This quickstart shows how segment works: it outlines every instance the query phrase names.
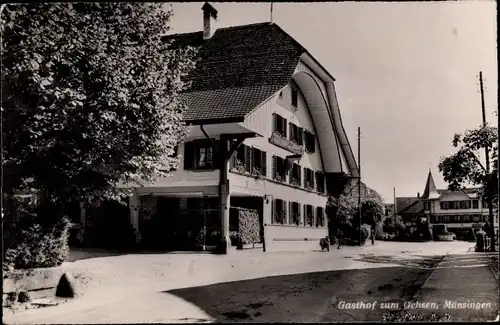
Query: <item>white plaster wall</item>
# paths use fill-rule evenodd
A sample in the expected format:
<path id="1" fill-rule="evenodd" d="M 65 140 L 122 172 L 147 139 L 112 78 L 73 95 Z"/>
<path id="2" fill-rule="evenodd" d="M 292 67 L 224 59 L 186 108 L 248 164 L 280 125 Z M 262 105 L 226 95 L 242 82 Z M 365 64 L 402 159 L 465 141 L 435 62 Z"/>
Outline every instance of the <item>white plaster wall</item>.
<path id="1" fill-rule="evenodd" d="M 453 201 L 471 200 L 468 195 L 462 192 L 451 192 L 445 194 L 440 200 L 436 200 L 432 201 L 431 209 L 432 213 L 439 214 L 468 214 L 487 213 L 487 207 L 482 208 L 482 200 L 478 198 L 478 208 L 476 209 L 470 208 L 472 209 L 444 209 L 446 210 L 441 209 L 441 205 L 440 202 Z M 471 206 L 472 208 L 472 201 Z"/>
<path id="2" fill-rule="evenodd" d="M 326 89 L 324 82 L 314 73 L 312 69 L 311 69 L 301 60 L 300 60 L 295 70 L 295 73 L 301 72 L 305 72 L 311 75 L 315 79 L 319 86 L 324 97 L 327 98 Z"/>
<path id="3" fill-rule="evenodd" d="M 299 92 L 297 109 L 292 108 L 291 103 L 291 90 L 288 85 L 282 92 L 282 98 L 280 99 L 278 94 L 265 103 L 250 114 L 244 124 L 247 127 L 261 133 L 265 137 L 253 138 L 245 140 L 244 144 L 255 147 L 259 149 L 267 152 L 267 163 L 268 177 L 271 177 L 272 167 L 272 155 L 274 154 L 283 158 L 292 154 L 288 151 L 271 144 L 269 140 L 272 134 L 273 121 L 272 116 L 274 112 L 291 122 L 315 135 L 314 125 L 305 100 L 301 92 Z M 323 171 L 320 148 L 316 136 L 315 152 L 310 154 L 305 152 L 300 161 L 297 161 L 301 167 L 306 167 L 316 171 Z M 289 132 L 289 127 L 287 124 L 287 132 Z"/>
<path id="4" fill-rule="evenodd" d="M 233 173 L 229 173 L 230 185 L 230 190 L 232 195 L 241 194 L 257 196 L 272 195 L 273 199 L 280 199 L 288 201 L 294 201 L 303 204 L 308 204 L 325 208 L 327 202 L 327 198 L 326 196 L 285 185 L 278 184 L 267 180 L 261 180 L 246 176 Z"/>
<path id="5" fill-rule="evenodd" d="M 176 171 L 172 172 L 170 176 L 166 177 L 159 178 L 154 184 L 148 184 L 148 186 L 153 187 L 187 186 L 194 186 L 199 185 L 201 186 L 218 184 L 219 176 L 219 170 L 202 171 L 198 171 L 184 170 L 184 144 L 180 143 L 178 149 L 178 153 L 180 157 L 179 162 L 179 167 Z"/>

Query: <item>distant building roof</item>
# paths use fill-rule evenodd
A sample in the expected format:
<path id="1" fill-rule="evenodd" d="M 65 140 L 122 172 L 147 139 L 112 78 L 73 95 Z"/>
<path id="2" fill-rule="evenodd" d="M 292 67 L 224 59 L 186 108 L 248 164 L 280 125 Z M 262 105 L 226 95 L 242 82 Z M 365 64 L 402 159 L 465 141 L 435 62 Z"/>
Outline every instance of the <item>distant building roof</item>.
<path id="1" fill-rule="evenodd" d="M 396 204 L 397 214 L 417 214 L 423 211 L 423 203 L 420 198 L 416 197 L 396 197 Z"/>
<path id="2" fill-rule="evenodd" d="M 440 194 L 437 189 L 430 169 L 429 170 L 428 177 L 426 183 L 424 191 L 421 198 L 424 199 L 434 199 L 439 198 Z"/>

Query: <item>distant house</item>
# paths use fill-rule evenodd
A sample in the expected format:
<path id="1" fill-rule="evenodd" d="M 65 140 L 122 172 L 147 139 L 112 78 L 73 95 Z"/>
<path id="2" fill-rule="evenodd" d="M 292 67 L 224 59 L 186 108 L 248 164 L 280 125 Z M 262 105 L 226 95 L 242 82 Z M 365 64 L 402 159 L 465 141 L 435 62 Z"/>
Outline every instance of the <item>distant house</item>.
<path id="1" fill-rule="evenodd" d="M 453 191 L 436 188 L 431 172 L 429 171 L 425 189 L 421 198 L 423 205 L 424 214 L 429 222 L 431 228 L 446 226 L 449 232 L 464 233 L 469 229 L 480 229 L 489 217 L 488 208 L 481 195 L 480 188 L 468 188 L 458 191 Z M 498 233 L 498 214 L 495 218 L 494 227 Z"/>
<path id="2" fill-rule="evenodd" d="M 415 197 L 396 197 L 396 208 L 397 210 L 396 215 L 400 217 L 402 222 L 408 227 L 416 226 L 417 218 L 421 217 L 425 217 L 423 209 L 423 203 L 420 198 L 419 194 Z"/>
<path id="3" fill-rule="evenodd" d="M 418 193 L 416 197 L 396 197 L 396 203 L 397 215 L 401 217 L 406 226 L 415 226 L 418 218 L 424 218 L 428 222 L 431 229 L 446 227 L 451 232 L 455 232 L 457 236 L 464 235 L 468 229 L 481 229 L 488 218 L 488 209 L 481 196 L 480 188 L 468 188 L 458 191 L 452 191 L 445 189 L 437 189 L 430 169 L 422 197 Z M 498 216 L 497 214 L 494 226 L 498 233 Z"/>

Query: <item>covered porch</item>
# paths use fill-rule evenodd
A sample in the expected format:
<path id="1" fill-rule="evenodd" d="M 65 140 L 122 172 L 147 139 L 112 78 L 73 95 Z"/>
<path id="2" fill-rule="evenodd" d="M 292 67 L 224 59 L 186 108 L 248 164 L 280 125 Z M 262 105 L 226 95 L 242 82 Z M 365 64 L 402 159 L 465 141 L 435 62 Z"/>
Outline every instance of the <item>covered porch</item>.
<path id="1" fill-rule="evenodd" d="M 136 195 L 130 198 L 130 219 L 131 223 L 140 235 L 140 246 L 147 249 L 156 249 L 170 251 L 195 251 L 204 250 L 211 251 L 215 250 L 220 240 L 222 223 L 220 217 L 218 186 L 195 186 L 160 188 L 139 188 Z M 229 220 L 228 235 L 230 242 L 229 248 L 262 248 L 263 228 L 262 218 L 263 198 L 238 195 L 231 195 L 227 208 Z M 243 242 L 239 243 L 237 238 L 242 238 Z"/>

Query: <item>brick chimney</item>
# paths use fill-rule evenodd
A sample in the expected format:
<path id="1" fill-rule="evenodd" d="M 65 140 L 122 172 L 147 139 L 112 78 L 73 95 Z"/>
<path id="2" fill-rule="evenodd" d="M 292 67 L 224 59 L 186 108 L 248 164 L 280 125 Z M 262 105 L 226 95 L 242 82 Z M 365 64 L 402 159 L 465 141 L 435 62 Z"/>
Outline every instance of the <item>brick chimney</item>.
<path id="1" fill-rule="evenodd" d="M 203 39 L 206 40 L 211 38 L 216 30 L 215 23 L 217 19 L 217 11 L 213 6 L 208 3 L 206 3 L 202 6 L 203 16 Z"/>
<path id="2" fill-rule="evenodd" d="M 420 198 L 420 193 L 418 191 L 417 195 L 417 198 Z"/>

